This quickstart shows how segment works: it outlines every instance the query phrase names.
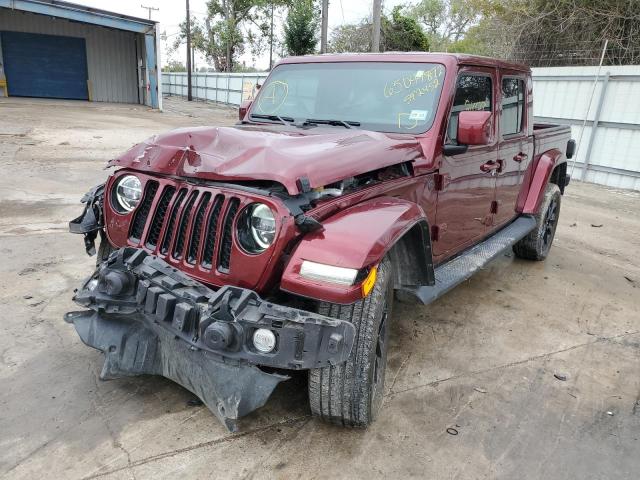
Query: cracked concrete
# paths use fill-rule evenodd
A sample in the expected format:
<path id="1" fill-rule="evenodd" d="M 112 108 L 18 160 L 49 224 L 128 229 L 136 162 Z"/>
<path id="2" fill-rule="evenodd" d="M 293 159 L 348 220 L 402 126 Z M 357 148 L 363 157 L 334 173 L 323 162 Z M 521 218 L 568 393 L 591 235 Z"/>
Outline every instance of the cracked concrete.
<path id="1" fill-rule="evenodd" d="M 529 263 L 507 255 L 427 308 L 396 303 L 384 408 L 379 420 L 368 430 L 345 430 L 320 423 L 309 415 L 304 374 L 280 385 L 266 406 L 241 421 L 241 433 L 229 434 L 205 407 L 189 407 L 191 394 L 170 381 L 153 376 L 101 382 L 97 378 L 103 363 L 100 354 L 82 345 L 72 327 L 62 322 L 62 314 L 73 308 L 71 292 L 92 269 L 93 260 L 85 255 L 81 237 L 66 234 L 66 223 L 81 212 L 80 195 L 105 177 L 104 162 L 146 137 L 178 126 L 233 123 L 236 113 L 227 109 L 169 99 L 165 114 L 134 106 L 9 98 L 0 100 L 0 154 L 5 174 L 0 177 L 0 407 L 0 477 L 13 479 L 50 478 L 294 478 L 454 478 L 637 479 L 640 468 L 640 243 L 640 194 L 577 183 L 570 185 L 564 198 L 556 242 L 546 263 Z M 565 382 L 553 377 L 558 372 L 568 375 Z"/>

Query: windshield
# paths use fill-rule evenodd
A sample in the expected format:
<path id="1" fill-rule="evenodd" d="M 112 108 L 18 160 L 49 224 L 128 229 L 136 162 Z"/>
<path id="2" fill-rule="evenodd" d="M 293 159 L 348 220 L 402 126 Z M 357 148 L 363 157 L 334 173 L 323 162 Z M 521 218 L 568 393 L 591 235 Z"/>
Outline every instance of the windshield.
<path id="1" fill-rule="evenodd" d="M 352 127 L 384 132 L 411 133 L 424 133 L 432 126 L 444 79 L 445 67 L 440 64 L 426 63 L 339 62 L 333 63 L 284 64 L 275 68 L 265 84 L 261 87 L 251 110 L 251 120 L 291 123 L 300 125 L 307 121 L 312 126 L 312 120 L 325 121 L 320 123 L 346 128 Z"/>

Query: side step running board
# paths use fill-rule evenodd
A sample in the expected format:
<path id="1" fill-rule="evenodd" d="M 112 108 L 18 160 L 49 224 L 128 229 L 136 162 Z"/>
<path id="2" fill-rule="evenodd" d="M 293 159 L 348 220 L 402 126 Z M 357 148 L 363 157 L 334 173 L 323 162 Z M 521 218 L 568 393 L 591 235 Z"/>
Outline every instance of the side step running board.
<path id="1" fill-rule="evenodd" d="M 435 286 L 422 286 L 412 289 L 404 290 L 416 296 L 419 301 L 425 305 L 430 303 L 470 277 L 529 233 L 536 227 L 536 220 L 530 216 L 521 216 L 504 228 L 482 242 L 472 247 L 453 259 L 435 268 Z"/>

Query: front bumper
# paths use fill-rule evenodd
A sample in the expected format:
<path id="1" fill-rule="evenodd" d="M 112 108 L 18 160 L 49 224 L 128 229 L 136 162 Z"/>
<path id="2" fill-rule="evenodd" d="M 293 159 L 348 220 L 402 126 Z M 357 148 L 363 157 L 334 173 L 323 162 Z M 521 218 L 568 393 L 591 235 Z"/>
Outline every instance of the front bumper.
<path id="1" fill-rule="evenodd" d="M 253 291 L 231 286 L 214 291 L 141 249 L 123 248 L 113 253 L 77 291 L 74 300 L 88 311 L 66 313 L 65 320 L 73 324 L 84 343 L 103 352 L 106 358 L 101 375 L 102 379 L 144 374 L 162 375 L 180 384 L 197 395 L 218 418 L 232 431 L 236 430 L 236 419 L 264 405 L 278 383 L 289 378 L 285 371 L 325 367 L 346 361 L 354 343 L 355 329 L 351 323 L 264 301 Z M 271 329 L 276 339 L 275 349 L 269 353 L 260 353 L 253 345 L 253 334 L 257 328 Z M 268 367 L 269 372 L 258 367 Z"/>

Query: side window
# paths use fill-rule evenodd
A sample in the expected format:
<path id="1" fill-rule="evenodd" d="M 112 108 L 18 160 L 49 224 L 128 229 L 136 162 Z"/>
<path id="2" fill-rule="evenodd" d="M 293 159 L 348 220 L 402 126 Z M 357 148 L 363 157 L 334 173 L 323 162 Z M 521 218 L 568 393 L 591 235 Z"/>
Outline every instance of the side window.
<path id="1" fill-rule="evenodd" d="M 500 121 L 500 127 L 502 135 L 505 136 L 521 132 L 523 127 L 524 103 L 524 81 L 516 78 L 504 78 L 502 81 L 502 96 L 501 103 L 502 111 Z"/>
<path id="2" fill-rule="evenodd" d="M 450 143 L 456 143 L 457 135 L 458 116 L 461 111 L 469 110 L 482 111 L 492 111 L 492 82 L 489 76 L 466 74 L 459 77 L 457 83 L 455 96 L 448 124 L 448 138 Z"/>

